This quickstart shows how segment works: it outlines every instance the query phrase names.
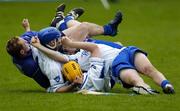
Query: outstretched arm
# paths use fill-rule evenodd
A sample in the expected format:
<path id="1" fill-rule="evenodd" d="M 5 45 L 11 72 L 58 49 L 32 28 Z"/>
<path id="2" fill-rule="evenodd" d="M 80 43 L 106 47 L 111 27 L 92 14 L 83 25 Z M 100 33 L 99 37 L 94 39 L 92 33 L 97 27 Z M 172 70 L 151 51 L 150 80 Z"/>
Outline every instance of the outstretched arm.
<path id="1" fill-rule="evenodd" d="M 90 52 L 91 52 L 91 56 L 94 57 L 100 57 L 101 53 L 100 55 L 100 50 L 98 46 L 96 44 L 88 42 L 79 42 L 70 40 L 68 37 L 63 37 L 61 41 L 63 43 L 61 44 L 67 47 L 81 49 L 86 50 Z"/>
<path id="2" fill-rule="evenodd" d="M 69 92 L 73 91 L 73 90 L 76 86 L 76 84 L 74 83 L 69 84 L 71 85 L 60 87 L 62 88 L 59 88 L 55 91 L 58 93 L 62 93 Z"/>
<path id="3" fill-rule="evenodd" d="M 30 31 L 31 29 L 30 30 L 30 25 L 28 19 L 24 19 L 23 18 L 22 25 L 26 32 Z"/>
<path id="4" fill-rule="evenodd" d="M 55 51 L 49 49 L 40 44 L 40 42 L 38 38 L 36 37 L 32 37 L 31 42 L 32 45 L 41 51 L 49 57 L 54 60 L 60 62 L 68 62 L 68 61 L 64 56 L 59 53 L 58 53 Z"/>

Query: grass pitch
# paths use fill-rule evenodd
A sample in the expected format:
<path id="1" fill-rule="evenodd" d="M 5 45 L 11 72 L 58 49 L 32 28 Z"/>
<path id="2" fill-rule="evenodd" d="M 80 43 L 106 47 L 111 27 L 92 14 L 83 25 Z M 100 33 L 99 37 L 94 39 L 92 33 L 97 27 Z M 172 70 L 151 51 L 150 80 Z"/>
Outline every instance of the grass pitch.
<path id="1" fill-rule="evenodd" d="M 63 111 L 95 111 L 157 111 L 180 111 L 179 103 L 180 101 L 180 74 L 179 76 L 180 68 L 180 50 L 179 52 L 180 44 L 179 45 L 180 37 L 180 16 L 179 9 L 180 0 L 120 0 L 116 3 L 111 3 L 111 10 L 105 10 L 99 0 L 63 0 L 59 1 L 67 3 L 67 11 L 74 7 L 85 7 L 85 14 L 80 19 L 80 21 L 87 21 L 96 23 L 102 25 L 108 22 L 114 15 L 118 9 L 122 10 L 124 17 L 123 21 L 119 28 L 120 32 L 115 38 L 99 36 L 97 39 L 101 39 L 113 41 L 119 41 L 126 45 L 135 45 L 145 50 L 149 53 L 149 57 L 153 64 L 171 81 L 174 86 L 176 91 L 176 95 L 166 95 L 162 93 L 161 89 L 154 84 L 150 79 L 144 78 L 146 82 L 150 84 L 154 88 L 161 91 L 160 95 L 152 96 L 132 95 L 130 91 L 124 89 L 118 85 L 111 91 L 116 92 L 120 95 L 112 96 L 97 96 L 87 95 L 87 96 L 69 93 L 63 94 L 51 94 L 47 93 L 32 80 L 22 75 L 13 65 L 10 58 L 5 50 L 6 41 L 12 36 L 23 34 L 23 29 L 21 26 L 21 20 L 24 18 L 28 18 L 31 24 L 31 28 L 34 30 L 38 30 L 49 25 L 51 20 L 54 15 L 55 9 L 60 2 L 0 2 L 0 111 L 58 111 L 58 110 Z"/>

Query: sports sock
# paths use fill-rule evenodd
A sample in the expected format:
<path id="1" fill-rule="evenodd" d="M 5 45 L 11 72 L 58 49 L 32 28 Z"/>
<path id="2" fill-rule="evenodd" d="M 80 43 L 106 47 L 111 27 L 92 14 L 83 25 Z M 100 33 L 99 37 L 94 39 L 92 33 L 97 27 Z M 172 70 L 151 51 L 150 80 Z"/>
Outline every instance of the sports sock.
<path id="1" fill-rule="evenodd" d="M 103 26 L 104 30 L 104 35 L 111 35 L 113 32 L 113 30 L 111 26 L 109 25 L 105 25 Z"/>
<path id="2" fill-rule="evenodd" d="M 70 15 L 67 16 L 57 24 L 57 28 L 61 31 L 62 31 L 68 28 L 67 23 L 68 21 L 73 20 L 74 20 L 74 17 Z"/>
<path id="3" fill-rule="evenodd" d="M 161 83 L 161 87 L 164 88 L 165 88 L 166 85 L 171 83 L 167 80 L 163 80 Z"/>

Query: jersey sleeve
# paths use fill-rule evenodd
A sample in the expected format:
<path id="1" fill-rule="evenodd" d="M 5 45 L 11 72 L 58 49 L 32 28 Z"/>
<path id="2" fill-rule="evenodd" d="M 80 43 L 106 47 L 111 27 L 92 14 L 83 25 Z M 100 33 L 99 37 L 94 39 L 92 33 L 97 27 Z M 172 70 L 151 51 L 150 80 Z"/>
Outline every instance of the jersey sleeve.
<path id="1" fill-rule="evenodd" d="M 30 47 L 32 51 L 32 55 L 34 60 L 36 60 L 37 59 L 39 54 L 39 50 L 33 46 L 31 45 Z"/>
<path id="2" fill-rule="evenodd" d="M 50 84 L 50 86 L 47 90 L 47 92 L 56 92 L 57 89 L 66 85 L 66 84 L 62 75 L 61 70 L 61 64 L 58 62 L 57 62 L 50 58 L 40 51 L 35 49 L 35 48 L 32 49 L 33 53 L 33 57 L 38 58 L 38 63 L 40 68 L 44 75 L 46 75 L 49 80 Z"/>
<path id="3" fill-rule="evenodd" d="M 29 43 L 31 42 L 31 38 L 34 36 L 37 36 L 39 34 L 37 32 L 33 31 L 28 31 L 26 32 L 20 36 L 21 38 L 25 40 Z"/>
<path id="4" fill-rule="evenodd" d="M 90 67 L 90 63 L 89 60 L 91 56 L 91 53 L 85 50 L 80 50 L 80 51 L 73 55 L 67 55 L 68 59 L 71 60 L 76 61 L 80 66 L 83 71 L 88 71 Z"/>

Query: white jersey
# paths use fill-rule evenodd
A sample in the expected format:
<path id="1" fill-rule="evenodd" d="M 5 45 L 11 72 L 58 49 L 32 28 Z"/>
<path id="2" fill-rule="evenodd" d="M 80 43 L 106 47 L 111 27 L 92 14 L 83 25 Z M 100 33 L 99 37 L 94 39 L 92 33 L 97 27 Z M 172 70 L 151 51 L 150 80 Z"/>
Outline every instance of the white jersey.
<path id="1" fill-rule="evenodd" d="M 61 65 L 60 63 L 53 60 L 48 57 L 43 53 L 35 48 L 36 47 L 31 46 L 33 57 L 34 59 L 38 59 L 38 63 L 40 68 L 44 75 L 45 74 L 47 76 L 50 82 L 50 86 L 47 90 L 47 92 L 54 92 L 59 88 L 63 86 L 67 85 L 67 81 L 65 84 L 65 81 L 62 75 L 61 71 L 61 67 L 62 63 Z"/>
<path id="2" fill-rule="evenodd" d="M 107 67 L 111 67 L 112 65 L 112 63 L 116 57 L 121 51 L 121 50 L 125 48 L 119 49 L 115 48 L 102 44 L 97 44 L 101 52 L 101 58 L 104 59 Z M 70 59 L 68 60 L 73 60 L 77 61 L 80 65 L 82 69 L 82 70 L 86 71 L 90 68 L 90 64 L 89 59 L 91 57 L 91 53 L 85 50 L 81 50 L 74 55 L 69 55 L 66 57 Z"/>
<path id="3" fill-rule="evenodd" d="M 84 73 L 84 78 L 83 83 L 80 88 L 81 89 L 91 90 L 96 91 L 106 91 L 111 88 L 109 82 L 110 78 L 108 73 L 112 71 L 109 70 L 109 67 L 111 67 L 112 63 L 115 58 L 120 52 L 122 50 L 114 48 L 113 48 L 109 46 L 101 44 L 96 44 L 99 46 L 101 53 L 101 58 L 97 58 L 95 59 L 92 57 L 91 59 L 91 53 L 87 51 L 83 50 L 82 50 L 74 55 L 64 55 L 65 58 L 69 60 L 73 60 L 77 61 L 80 65 L 82 69 L 83 70 L 88 72 L 86 73 Z M 48 88 L 48 92 L 54 92 L 59 88 L 63 86 L 67 85 L 64 80 L 61 73 L 61 64 L 51 59 L 45 55 L 41 52 L 36 49 L 37 48 L 32 47 L 34 60 L 36 58 L 38 58 L 39 65 L 43 73 L 47 76 L 50 81 L 51 86 L 52 87 Z M 102 78 L 100 77 L 102 73 L 103 74 L 104 74 Z M 56 52 L 62 56 L 63 54 Z"/>
<path id="4" fill-rule="evenodd" d="M 68 83 L 64 81 L 64 80 L 61 73 L 61 64 L 51 59 L 44 54 L 40 51 L 33 47 L 31 47 L 33 53 L 33 57 L 34 59 L 38 58 L 38 62 L 39 66 L 43 73 L 44 74 L 48 77 L 51 86 L 47 89 L 47 92 L 56 92 L 57 89 L 63 86 L 68 85 Z M 100 74 L 104 74 L 104 69 L 103 71 L 104 65 L 104 60 L 100 58 L 91 58 L 89 59 L 90 63 L 90 69 L 85 73 L 84 74 L 83 84 L 81 85 L 79 90 L 84 89 L 94 91 L 107 91 L 109 88 L 109 84 L 105 84 L 108 83 L 109 83 L 109 79 L 99 78 L 102 75 Z M 60 54 L 59 52 L 56 53 Z"/>
<path id="5" fill-rule="evenodd" d="M 95 71 L 92 67 L 92 63 L 93 63 L 90 57 L 91 57 L 91 53 L 85 50 L 81 50 L 74 55 L 68 55 L 65 57 L 70 59 L 68 60 L 73 60 L 77 61 L 80 65 L 80 67 L 85 71 L 89 71 L 83 75 L 85 75 L 84 79 L 88 79 L 83 81 L 85 81 L 88 83 L 84 85 L 84 88 L 83 85 L 81 89 L 93 90 L 98 91 L 108 91 L 110 88 L 110 77 L 112 72 L 111 70 L 112 64 L 114 60 L 117 56 L 125 47 L 124 47 L 120 49 L 115 48 L 102 44 L 97 44 L 100 49 L 101 53 L 101 59 L 103 59 L 105 63 L 104 62 L 104 67 L 103 72 L 104 76 L 105 77 L 101 78 L 100 77 L 101 72 L 98 70 L 102 69 L 101 65 L 96 65 L 98 66 Z M 99 62 L 99 60 L 96 61 Z"/>

